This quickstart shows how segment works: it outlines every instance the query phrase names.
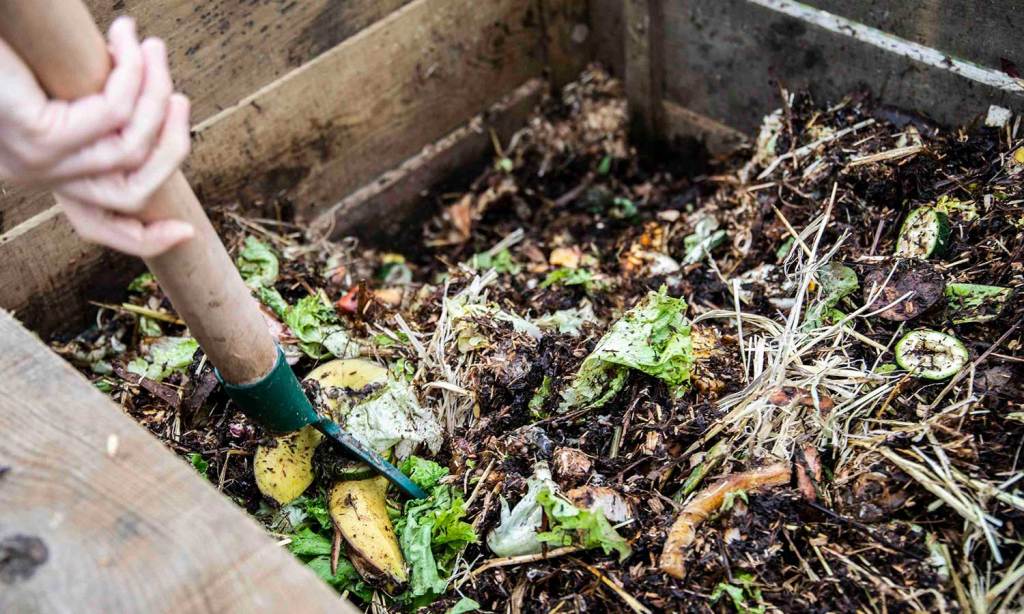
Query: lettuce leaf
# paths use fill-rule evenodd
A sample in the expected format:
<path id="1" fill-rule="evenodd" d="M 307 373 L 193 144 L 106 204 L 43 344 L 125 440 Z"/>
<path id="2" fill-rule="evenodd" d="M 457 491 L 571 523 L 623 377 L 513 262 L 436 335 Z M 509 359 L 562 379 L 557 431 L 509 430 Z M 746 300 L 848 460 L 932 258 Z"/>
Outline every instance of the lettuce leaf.
<path id="1" fill-rule="evenodd" d="M 345 330 L 341 325 L 334 308 L 328 301 L 322 292 L 304 297 L 285 311 L 283 319 L 298 340 L 300 349 L 308 356 L 317 360 L 333 356 L 340 358 L 351 358 L 359 355 L 359 345 L 352 342 Z"/>
<path id="2" fill-rule="evenodd" d="M 627 541 L 617 533 L 600 510 L 594 511 L 580 509 L 558 494 L 558 486 L 552 481 L 550 470 L 544 461 L 535 464 L 533 476 L 527 480 L 527 492 L 510 512 L 507 501 L 501 499 L 500 523 L 487 537 L 487 545 L 497 556 L 515 556 L 541 552 L 544 543 L 559 546 L 578 545 L 586 549 L 601 548 L 607 555 L 617 551 L 621 562 L 632 553 Z M 548 530 L 541 531 L 546 516 Z"/>
<path id="3" fill-rule="evenodd" d="M 261 287 L 271 288 L 277 280 L 279 273 L 279 262 L 277 257 L 267 245 L 254 237 L 250 236 L 245 239 L 243 247 L 236 260 L 236 264 L 241 275 L 246 284 L 253 289 Z"/>
<path id="4" fill-rule="evenodd" d="M 449 472 L 435 463 L 416 457 L 411 457 L 402 463 L 402 468 L 420 486 L 429 489 L 430 494 L 427 499 L 407 501 L 402 515 L 395 523 L 395 528 L 403 554 L 410 569 L 409 589 L 403 599 L 418 605 L 425 605 L 445 592 L 454 570 L 454 563 L 466 546 L 478 540 L 472 525 L 465 522 L 466 508 L 461 491 L 439 482 Z"/>
<path id="5" fill-rule="evenodd" d="M 610 524 L 600 509 L 594 511 L 580 509 L 548 489 L 539 492 L 537 499 L 543 508 L 549 521 L 549 530 L 538 534 L 538 541 L 558 546 L 579 545 L 586 549 L 601 548 L 606 555 L 617 551 L 620 563 L 631 555 L 631 549 L 626 541 Z"/>
<path id="6" fill-rule="evenodd" d="M 168 336 L 161 338 L 149 347 L 147 360 L 139 357 L 132 361 L 125 367 L 128 371 L 156 381 L 161 381 L 175 372 L 183 372 L 191 365 L 195 352 L 200 348 L 195 338 Z"/>
<path id="7" fill-rule="evenodd" d="M 561 393 L 563 401 L 559 408 L 563 412 L 575 408 L 590 408 L 602 406 L 624 387 L 630 368 L 663 380 L 675 394 L 681 393 L 688 384 L 694 359 L 689 322 L 685 316 L 687 305 L 683 299 L 667 296 L 664 286 L 657 292 L 652 292 L 613 324 L 581 366 L 570 386 Z"/>

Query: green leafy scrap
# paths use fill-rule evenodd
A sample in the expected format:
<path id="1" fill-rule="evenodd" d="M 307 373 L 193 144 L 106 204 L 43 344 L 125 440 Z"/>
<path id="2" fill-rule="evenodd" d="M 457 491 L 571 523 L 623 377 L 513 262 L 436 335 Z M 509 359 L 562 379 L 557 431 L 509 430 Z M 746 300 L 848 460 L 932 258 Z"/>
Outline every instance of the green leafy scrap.
<path id="1" fill-rule="evenodd" d="M 138 318 L 139 330 L 142 335 L 146 337 L 159 337 L 163 335 L 163 331 L 157 322 L 151 318 L 145 316 L 141 316 Z"/>
<path id="2" fill-rule="evenodd" d="M 562 392 L 563 401 L 558 409 L 563 412 L 573 408 L 591 408 L 603 405 L 624 387 L 630 369 L 637 370 L 664 381 L 675 395 L 686 389 L 694 362 L 690 323 L 685 316 L 687 305 L 683 299 L 668 296 L 664 287 L 657 292 L 652 292 L 613 324 L 581 366 L 570 386 Z"/>
<path id="3" fill-rule="evenodd" d="M 191 453 L 188 458 L 191 464 L 196 471 L 205 477 L 210 464 L 198 453 Z"/>
<path id="4" fill-rule="evenodd" d="M 448 475 L 448 470 L 436 462 L 412 455 L 401 462 L 399 466 L 400 471 L 409 477 L 416 485 L 425 490 L 429 490 L 438 484 L 442 478 Z"/>
<path id="5" fill-rule="evenodd" d="M 1002 313 L 1013 294 L 1013 290 L 1007 287 L 962 283 L 949 283 L 945 288 L 944 292 L 947 303 L 947 309 L 953 323 L 957 324 L 989 322 L 995 319 Z"/>
<path id="6" fill-rule="evenodd" d="M 359 351 L 358 345 L 352 342 L 341 324 L 333 307 L 322 292 L 304 297 L 285 311 L 283 319 L 297 339 L 300 349 L 308 356 L 317 360 L 333 356 L 340 358 L 358 357 Z"/>
<path id="7" fill-rule="evenodd" d="M 148 292 L 156 286 L 156 280 L 153 274 L 149 272 L 146 272 L 141 274 L 131 281 L 127 288 L 129 292 L 142 293 Z"/>
<path id="8" fill-rule="evenodd" d="M 546 402 L 551 393 L 553 380 L 552 377 L 545 375 L 540 385 L 528 403 L 528 407 L 532 416 L 543 419 L 544 415 L 543 409 Z"/>
<path id="9" fill-rule="evenodd" d="M 511 253 L 508 249 L 504 249 L 494 254 L 487 252 L 483 252 L 473 255 L 469 262 L 469 266 L 478 271 L 484 271 L 492 269 L 499 273 L 517 274 L 521 271 L 521 266 L 513 260 Z"/>
<path id="10" fill-rule="evenodd" d="M 446 612 L 446 614 L 466 614 L 480 609 L 481 605 L 476 601 L 467 597 L 462 597 L 455 605 Z"/>
<path id="11" fill-rule="evenodd" d="M 766 607 L 763 603 L 763 598 L 760 589 L 754 584 L 755 580 L 754 576 L 747 572 L 735 572 L 732 574 L 734 583 L 720 582 L 711 594 L 710 601 L 715 604 L 724 596 L 728 596 L 735 610 L 740 614 L 764 614 Z M 759 605 L 750 605 L 750 602 L 755 603 Z"/>
<path id="12" fill-rule="evenodd" d="M 542 506 L 549 521 L 549 530 L 538 534 L 538 540 L 544 543 L 559 546 L 579 545 L 586 549 L 600 548 L 607 555 L 617 551 L 620 563 L 631 555 L 631 549 L 627 541 L 614 530 L 600 509 L 596 511 L 580 509 L 547 488 L 538 492 L 537 499 Z"/>
<path id="13" fill-rule="evenodd" d="M 710 256 L 711 252 L 725 241 L 727 234 L 725 230 L 718 230 L 719 223 L 714 217 L 707 215 L 696 222 L 693 233 L 684 237 L 684 247 L 685 253 L 682 265 L 689 265 L 695 264 Z"/>
<path id="14" fill-rule="evenodd" d="M 175 372 L 184 372 L 192 362 L 195 353 L 199 347 L 198 343 L 195 339 L 188 337 L 181 337 L 167 336 L 161 338 L 149 347 L 148 360 L 140 357 L 129 362 L 126 368 L 129 372 L 157 381 L 161 381 Z"/>
<path id="15" fill-rule="evenodd" d="M 806 330 L 812 330 L 820 327 L 828 321 L 836 321 L 843 318 L 844 314 L 835 308 L 842 299 L 856 291 L 860 287 L 856 272 L 850 267 L 834 262 L 829 262 L 816 272 L 816 281 L 820 287 L 819 298 L 813 302 L 807 310 L 802 327 Z"/>
<path id="16" fill-rule="evenodd" d="M 615 219 L 628 219 L 637 215 L 638 209 L 636 205 L 631 199 L 623 197 L 615 197 L 612 202 L 612 206 L 609 212 L 610 216 Z"/>
<path id="17" fill-rule="evenodd" d="M 541 283 L 540 286 L 543 289 L 553 286 L 573 286 L 582 285 L 587 293 L 595 291 L 599 291 L 607 288 L 607 283 L 590 270 L 583 268 L 575 268 L 561 267 L 550 272 Z"/>
<path id="18" fill-rule="evenodd" d="M 271 309 L 278 318 L 284 318 L 290 308 L 288 304 L 277 289 L 272 287 L 260 287 L 255 289 L 256 297 L 265 305 Z"/>
<path id="19" fill-rule="evenodd" d="M 465 522 L 466 506 L 460 490 L 440 483 L 448 473 L 447 469 L 433 462 L 412 456 L 403 462 L 401 467 L 415 483 L 430 493 L 426 499 L 408 500 L 402 514 L 395 523 L 395 529 L 403 554 L 410 569 L 409 587 L 402 599 L 417 606 L 426 605 L 445 592 L 454 570 L 454 563 L 467 545 L 477 541 L 477 536 L 471 524 Z"/>
<path id="20" fill-rule="evenodd" d="M 269 246 L 254 237 L 250 236 L 245 239 L 243 246 L 236 260 L 236 264 L 243 279 L 250 288 L 271 287 L 277 280 L 279 273 L 279 260 Z"/>

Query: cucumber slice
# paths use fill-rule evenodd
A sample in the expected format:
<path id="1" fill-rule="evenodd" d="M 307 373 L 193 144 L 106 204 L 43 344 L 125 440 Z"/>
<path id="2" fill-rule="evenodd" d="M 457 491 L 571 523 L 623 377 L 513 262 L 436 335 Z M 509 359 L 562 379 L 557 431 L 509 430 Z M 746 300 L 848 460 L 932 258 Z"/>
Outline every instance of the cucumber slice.
<path id="1" fill-rule="evenodd" d="M 1000 315 L 1008 303 L 1013 292 L 1011 288 L 978 284 L 958 283 L 951 283 L 946 286 L 945 291 L 948 312 L 954 324 L 975 323 L 981 323 L 994 320 Z"/>
<path id="2" fill-rule="evenodd" d="M 896 363 L 903 369 L 921 378 L 932 380 L 943 380 L 953 376 L 966 366 L 969 359 L 969 354 L 965 346 L 955 337 L 937 331 L 926 329 L 919 329 L 906 334 L 895 346 Z"/>
<path id="3" fill-rule="evenodd" d="M 895 253 L 896 257 L 926 259 L 933 255 L 938 256 L 944 252 L 947 246 L 951 232 L 947 214 L 933 207 L 921 207 L 911 211 L 905 219 L 899 233 Z"/>

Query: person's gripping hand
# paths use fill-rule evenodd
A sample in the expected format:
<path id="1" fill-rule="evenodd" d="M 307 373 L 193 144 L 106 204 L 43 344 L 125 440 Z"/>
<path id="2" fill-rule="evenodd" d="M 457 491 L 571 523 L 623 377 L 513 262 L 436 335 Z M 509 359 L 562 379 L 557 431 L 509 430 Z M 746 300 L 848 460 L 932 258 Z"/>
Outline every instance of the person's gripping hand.
<path id="1" fill-rule="evenodd" d="M 47 99 L 31 72 L 9 46 L 0 40 L 0 166 L 0 180 L 51 188 L 76 231 L 84 238 L 143 258 L 158 254 L 193 236 L 195 230 L 188 224 L 174 219 L 145 224 L 136 218 L 157 188 L 176 170 L 189 151 L 188 100 L 173 92 L 164 44 L 155 38 L 139 44 L 132 19 L 120 18 L 111 26 L 109 37 L 113 68 L 102 93 L 67 102 Z"/>

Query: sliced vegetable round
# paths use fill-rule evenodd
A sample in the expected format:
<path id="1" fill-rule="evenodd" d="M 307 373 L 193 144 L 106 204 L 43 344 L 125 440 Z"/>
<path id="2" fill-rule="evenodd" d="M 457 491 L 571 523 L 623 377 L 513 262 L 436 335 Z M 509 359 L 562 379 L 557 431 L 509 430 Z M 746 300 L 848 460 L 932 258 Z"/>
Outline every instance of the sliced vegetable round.
<path id="1" fill-rule="evenodd" d="M 906 334 L 895 346 L 896 361 L 901 368 L 921 378 L 933 380 L 943 380 L 953 376 L 966 366 L 969 359 L 969 354 L 965 346 L 957 338 L 937 331 L 926 329 L 919 329 Z"/>
<path id="2" fill-rule="evenodd" d="M 895 253 L 896 257 L 926 259 L 933 255 L 941 255 L 947 247 L 951 231 L 948 217 L 946 213 L 933 207 L 921 207 L 911 211 L 905 219 L 899 233 Z"/>

